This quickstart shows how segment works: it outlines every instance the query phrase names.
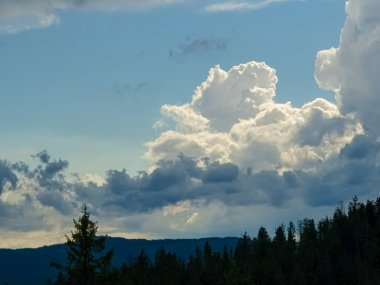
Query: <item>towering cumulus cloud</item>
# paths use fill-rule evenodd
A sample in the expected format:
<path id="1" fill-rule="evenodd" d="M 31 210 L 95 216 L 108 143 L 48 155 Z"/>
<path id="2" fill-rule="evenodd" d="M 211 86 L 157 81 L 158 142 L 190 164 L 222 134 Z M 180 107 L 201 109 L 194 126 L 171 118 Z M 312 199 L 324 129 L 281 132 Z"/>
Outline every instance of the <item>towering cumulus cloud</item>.
<path id="1" fill-rule="evenodd" d="M 368 133 L 372 133 L 376 136 L 380 136 L 380 83 L 379 79 L 380 69 L 380 1 L 374 0 L 350 0 L 346 5 L 346 11 L 348 15 L 341 33 L 341 38 L 339 47 L 319 52 L 317 56 L 315 77 L 320 87 L 335 92 L 338 105 L 342 113 L 347 114 L 352 114 L 361 119 Z"/>
<path id="2" fill-rule="evenodd" d="M 300 108 L 293 107 L 290 102 L 283 104 L 274 102 L 275 97 L 277 78 L 275 70 L 264 63 L 250 62 L 231 68 L 227 73 L 218 66 L 212 68 L 206 81 L 196 88 L 191 102 L 180 106 L 166 105 L 162 107 L 163 114 L 176 122 L 177 128 L 163 133 L 154 141 L 147 144 L 149 149 L 146 155 L 153 162 L 163 159 L 172 159 L 180 153 L 196 158 L 207 157 L 213 161 L 234 163 L 243 169 L 249 169 L 254 172 L 277 169 L 288 170 L 302 169 L 307 170 L 313 170 L 322 162 L 337 154 L 357 134 L 362 132 L 361 125 L 352 117 L 342 115 L 334 104 L 320 98 L 306 104 Z"/>

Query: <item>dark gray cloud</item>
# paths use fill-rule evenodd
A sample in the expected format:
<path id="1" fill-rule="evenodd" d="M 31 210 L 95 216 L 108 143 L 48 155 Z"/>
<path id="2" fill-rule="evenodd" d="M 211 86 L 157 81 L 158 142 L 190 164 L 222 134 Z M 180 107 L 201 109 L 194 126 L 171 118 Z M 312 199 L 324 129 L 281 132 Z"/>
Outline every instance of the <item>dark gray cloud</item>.
<path id="1" fill-rule="evenodd" d="M 42 213 L 38 213 L 30 203 L 30 200 L 26 200 L 24 203 L 17 205 L 7 203 L 0 201 L 0 224 L 2 230 L 6 229 L 18 232 L 23 232 L 33 230 L 42 229 L 46 229 L 46 224 L 43 222 L 44 218 Z"/>
<path id="2" fill-rule="evenodd" d="M 365 159 L 358 159 L 358 157 L 364 157 L 365 152 L 362 149 L 366 147 L 369 138 L 359 138 L 358 140 L 354 140 L 343 149 L 341 155 L 337 158 L 330 159 L 323 163 L 317 171 L 311 172 L 294 171 L 296 187 L 298 195 L 304 197 L 306 203 L 312 206 L 335 205 L 340 201 L 348 201 L 355 195 L 365 198 L 373 198 L 378 196 L 377 186 L 380 182 L 379 151 L 374 148 L 370 151 L 373 154 Z M 360 145 L 362 141 L 365 145 Z"/>
<path id="3" fill-rule="evenodd" d="M 285 171 L 269 170 L 253 172 L 241 169 L 233 163 L 210 163 L 208 159 L 193 159 L 180 154 L 175 160 L 164 160 L 159 162 L 154 170 L 148 173 L 144 171 L 133 177 L 129 175 L 125 169 L 107 171 L 104 184 L 100 185 L 93 182 L 84 182 L 80 178 L 68 180 L 63 173 L 68 167 L 68 161 L 51 159 L 47 152 L 41 152 L 34 157 L 39 158 L 39 164 L 32 170 L 24 163 L 11 164 L 0 160 L 0 181 L 9 181 L 17 191 L 23 192 L 27 200 L 52 208 L 64 215 L 68 215 L 82 203 L 87 203 L 95 213 L 146 213 L 186 200 L 210 203 L 217 201 L 229 206 L 250 205 L 270 205 L 276 208 L 282 208 L 288 200 L 300 200 L 309 207 L 332 206 L 337 205 L 341 201 L 349 201 L 355 195 L 364 199 L 378 196 L 377 188 L 380 183 L 380 147 L 378 142 L 370 136 L 359 136 L 343 148 L 339 156 L 332 157 L 324 162 L 314 171 L 292 170 Z M 32 190 L 24 190 L 21 183 L 24 179 L 35 182 Z M 0 210 L 5 216 L 13 211 L 13 206 L 3 203 Z M 25 201 L 23 206 L 28 207 Z"/>
<path id="4" fill-rule="evenodd" d="M 16 175 L 13 172 L 9 163 L 9 162 L 2 160 L 0 160 L 0 193 L 1 193 L 6 182 L 9 182 L 13 188 L 15 188 L 17 184 L 18 179 Z"/>
<path id="5" fill-rule="evenodd" d="M 77 204 L 67 200 L 65 198 L 62 194 L 61 191 L 54 190 L 52 191 L 39 191 L 36 197 L 41 204 L 45 206 L 48 206 L 53 208 L 59 212 L 64 215 L 70 215 Z"/>
<path id="6" fill-rule="evenodd" d="M 10 182 L 12 187 L 16 190 L 23 192 L 24 204 L 27 208 L 33 208 L 34 200 L 35 199 L 43 205 L 51 207 L 63 214 L 68 214 L 72 212 L 75 203 L 66 199 L 65 195 L 71 184 L 66 179 L 63 172 L 68 168 L 69 164 L 68 161 L 59 159 L 53 161 L 47 151 L 42 151 L 34 155 L 31 157 L 38 159 L 38 165 L 32 170 L 25 162 L 9 163 L 10 162 L 0 160 L 0 185 L 2 189 L 6 181 Z M 4 209 L 13 209 L 21 206 L 19 205 L 7 205 L 10 207 L 5 207 L 3 203 Z M 23 179 L 23 183 L 18 183 L 19 179 Z M 38 192 L 33 193 L 34 189 Z M 29 202 L 30 206 L 27 206 Z"/>
<path id="7" fill-rule="evenodd" d="M 115 194 L 122 194 L 129 191 L 137 190 L 138 185 L 136 183 L 136 179 L 131 178 L 127 173 L 125 169 L 121 169 L 123 170 L 110 170 L 107 172 L 107 176 L 106 180 L 107 186 L 110 191 Z"/>
<path id="8" fill-rule="evenodd" d="M 205 183 L 231 182 L 236 181 L 238 177 L 239 173 L 239 169 L 237 165 L 230 163 L 221 164 L 219 163 L 212 163 L 210 166 L 209 164 L 207 168 L 204 172 L 202 176 L 202 182 Z"/>
<path id="9" fill-rule="evenodd" d="M 33 178 L 33 176 L 32 172 L 31 172 L 29 167 L 26 163 L 22 162 L 17 162 L 12 164 L 12 169 L 15 171 L 20 173 L 29 178 Z"/>
<path id="10" fill-rule="evenodd" d="M 192 54 L 199 54 L 212 51 L 222 51 L 227 49 L 227 41 L 222 38 L 216 38 L 206 37 L 204 38 L 196 38 L 188 39 L 185 43 L 180 45 L 177 49 L 169 50 L 169 57 L 171 58 L 180 56 L 184 56 Z"/>
<path id="11" fill-rule="evenodd" d="M 173 162 L 169 161 L 164 163 L 170 165 L 163 165 L 155 169 L 150 175 L 145 174 L 141 180 L 141 189 L 148 191 L 164 191 L 172 187 L 177 187 L 186 182 L 189 177 L 188 173 L 182 168 L 175 167 Z"/>
<path id="12" fill-rule="evenodd" d="M 115 184 L 119 185 L 117 193 L 125 197 L 124 202 L 118 199 L 118 205 L 130 210 L 147 211 L 164 206 L 168 203 L 175 203 L 182 200 L 192 200 L 203 199 L 207 201 L 218 200 L 228 205 L 267 204 L 280 208 L 287 201 L 291 199 L 302 199 L 308 205 L 313 207 L 337 205 L 341 201 L 348 201 L 355 195 L 363 197 L 376 195 L 376 188 L 380 181 L 380 170 L 377 159 L 380 155 L 378 145 L 370 137 L 358 137 L 344 148 L 341 155 L 322 162 L 319 169 L 315 171 L 292 170 L 281 172 L 277 170 L 253 172 L 244 170 L 240 171 L 237 165 L 230 163 L 203 163 L 204 167 L 197 166 L 197 161 L 182 155 L 175 161 L 162 161 L 152 173 L 144 173 L 137 177 L 131 178 L 124 171 L 121 176 L 126 176 L 123 183 L 115 183 L 120 179 L 119 174 L 107 177 L 107 185 L 111 190 Z M 363 152 L 362 148 L 366 148 L 371 155 L 371 159 L 357 159 L 359 153 Z"/>
<path id="13" fill-rule="evenodd" d="M 352 142 L 344 147 L 341 151 L 341 156 L 345 157 L 348 159 L 370 159 L 374 157 L 379 153 L 380 149 L 380 143 L 376 141 L 376 139 L 370 136 L 366 135 L 360 135 L 356 137 L 355 137 Z"/>
<path id="14" fill-rule="evenodd" d="M 138 212 L 148 212 L 158 208 L 184 200 L 204 199 L 209 200 L 216 199 L 224 201 L 224 195 L 229 195 L 236 192 L 235 188 L 238 184 L 239 170 L 236 165 L 229 163 L 224 164 L 220 163 L 213 163 L 204 168 L 197 165 L 197 160 L 180 155 L 176 160 L 172 160 L 160 161 L 154 170 L 150 173 L 143 171 L 134 177 L 130 177 L 125 170 L 111 170 L 107 172 L 106 183 L 101 186 L 81 184 L 77 192 L 81 199 L 89 201 L 94 204 L 99 203 L 106 207 L 111 207 L 116 206 L 127 211 Z M 75 188 L 78 185 L 71 185 Z M 93 200 L 94 197 L 97 201 Z"/>
<path id="15" fill-rule="evenodd" d="M 40 164 L 35 168 L 31 174 L 36 178 L 41 186 L 50 189 L 62 190 L 64 188 L 62 184 L 64 184 L 65 180 L 63 175 L 63 171 L 67 169 L 69 165 L 68 161 L 59 159 L 60 160 L 55 160 L 51 161 L 50 157 L 47 151 L 43 151 L 32 156 L 40 160 Z"/>
<path id="16" fill-rule="evenodd" d="M 47 164 L 48 162 L 49 164 L 50 159 L 50 155 L 48 154 L 46 150 L 42 151 L 34 155 L 32 155 L 32 156 L 40 159 L 41 163 Z"/>

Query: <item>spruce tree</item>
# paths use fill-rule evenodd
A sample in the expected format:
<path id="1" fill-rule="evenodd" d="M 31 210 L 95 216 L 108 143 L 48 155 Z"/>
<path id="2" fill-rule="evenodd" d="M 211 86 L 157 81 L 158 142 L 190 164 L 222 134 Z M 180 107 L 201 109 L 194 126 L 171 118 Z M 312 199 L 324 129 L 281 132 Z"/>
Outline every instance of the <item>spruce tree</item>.
<path id="1" fill-rule="evenodd" d="M 98 223 L 91 220 L 88 210 L 86 205 L 83 205 L 81 215 L 78 220 L 73 219 L 74 225 L 74 229 L 69 237 L 66 234 L 67 258 L 68 263 L 65 267 L 56 263 L 52 263 L 53 266 L 59 269 L 66 274 L 67 284 L 88 285 L 103 284 L 107 284 L 108 275 L 111 275 L 111 262 L 113 251 L 111 250 L 105 253 L 105 255 L 101 255 L 105 248 L 106 236 L 98 237 L 96 234 L 98 230 Z M 62 282 L 62 275 L 61 277 L 59 281 Z"/>

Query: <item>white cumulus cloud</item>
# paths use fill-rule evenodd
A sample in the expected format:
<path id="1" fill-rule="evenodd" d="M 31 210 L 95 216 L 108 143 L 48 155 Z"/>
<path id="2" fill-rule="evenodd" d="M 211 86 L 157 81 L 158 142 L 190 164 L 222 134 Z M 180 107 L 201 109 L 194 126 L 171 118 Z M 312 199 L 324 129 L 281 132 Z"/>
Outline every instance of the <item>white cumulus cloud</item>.
<path id="1" fill-rule="evenodd" d="M 276 169 L 275 168 L 312 170 L 321 162 L 336 154 L 358 134 L 363 133 L 360 123 L 351 117 L 342 115 L 335 104 L 320 98 L 316 99 L 299 108 L 293 106 L 290 102 L 283 104 L 275 102 L 277 78 L 275 70 L 264 63 L 254 62 L 249 62 L 232 67 L 229 71 L 224 71 L 219 65 L 211 69 L 208 78 L 199 86 L 195 90 L 191 102 L 183 105 L 163 105 L 162 110 L 163 115 L 174 120 L 177 125 L 177 129 L 164 132 L 154 141 L 147 143 L 148 150 L 145 156 L 153 162 L 163 159 L 172 159 L 180 153 L 197 158 L 206 157 L 214 161 L 235 163 L 244 169 L 250 168 L 256 171 Z"/>
<path id="2" fill-rule="evenodd" d="M 262 9 L 268 6 L 278 3 L 294 1 L 301 1 L 299 0 L 263 0 L 259 1 L 230 1 L 211 4 L 206 6 L 204 9 L 207 12 L 213 13 L 228 12 L 238 11 L 257 10 Z"/>
<path id="3" fill-rule="evenodd" d="M 339 47 L 321 51 L 317 54 L 315 76 L 317 81 L 321 88 L 334 91 L 336 92 L 336 99 L 341 112 L 344 114 L 352 113 L 361 120 L 367 131 L 373 132 L 376 136 L 380 136 L 379 120 L 380 122 L 380 82 L 378 78 L 380 71 L 380 1 L 376 0 L 351 0 L 346 3 L 347 17 L 343 28 L 341 34 Z"/>

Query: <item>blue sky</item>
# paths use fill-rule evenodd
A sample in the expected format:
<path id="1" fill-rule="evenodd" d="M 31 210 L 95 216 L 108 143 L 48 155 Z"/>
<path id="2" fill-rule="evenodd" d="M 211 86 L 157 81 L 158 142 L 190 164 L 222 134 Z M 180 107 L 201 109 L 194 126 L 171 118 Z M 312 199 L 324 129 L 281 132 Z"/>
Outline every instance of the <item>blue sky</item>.
<path id="1" fill-rule="evenodd" d="M 84 202 L 101 225 L 100 232 L 115 236 L 153 238 L 174 238 L 239 235 L 245 231 L 253 234 L 263 224 L 271 233 L 277 225 L 306 217 L 318 218 L 330 214 L 340 201 L 348 202 L 355 194 L 361 199 L 376 198 L 380 177 L 379 82 L 377 76 L 380 72 L 379 0 L 284 0 L 242 1 L 152 0 L 131 1 L 69 0 L 0 0 L 0 223 L 1 247 L 35 246 L 63 241 Z"/>
<path id="2" fill-rule="evenodd" d="M 235 65 L 253 60 L 266 62 L 277 70 L 279 79 L 277 97 L 279 101 L 292 101 L 296 106 L 321 96 L 331 100 L 334 96 L 318 89 L 314 79 L 314 61 L 317 50 L 338 45 L 340 29 L 344 20 L 344 1 L 313 1 L 281 3 L 270 5 L 261 10 L 217 13 L 208 13 L 204 11 L 201 3 L 191 2 L 139 11 L 122 10 L 118 11 L 62 11 L 57 13 L 60 23 L 47 28 L 0 35 L 1 46 L 0 91 L 3 110 L 1 115 L 2 151 L 4 157 L 13 160 L 25 160 L 32 154 L 45 149 L 56 156 L 68 159 L 71 164 L 71 170 L 78 173 L 95 172 L 103 175 L 107 169 L 124 167 L 133 172 L 148 167 L 142 157 L 145 150 L 143 143 L 158 135 L 152 126 L 160 117 L 160 105 L 173 104 L 188 102 L 195 88 L 204 80 L 210 68 L 218 64 L 227 70 Z M 180 49 L 195 43 L 192 50 L 184 51 Z M 194 46 L 203 41 L 210 46 Z"/>

